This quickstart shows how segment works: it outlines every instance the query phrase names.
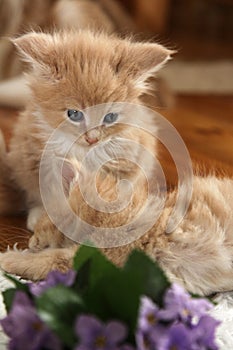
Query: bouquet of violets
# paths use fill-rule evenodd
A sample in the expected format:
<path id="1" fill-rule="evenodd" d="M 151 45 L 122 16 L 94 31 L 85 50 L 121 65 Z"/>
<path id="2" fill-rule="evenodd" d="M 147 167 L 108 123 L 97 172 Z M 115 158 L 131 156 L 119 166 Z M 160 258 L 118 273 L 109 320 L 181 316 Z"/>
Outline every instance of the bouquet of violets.
<path id="1" fill-rule="evenodd" d="M 215 340 L 215 332 L 219 322 L 212 318 L 207 312 L 213 305 L 205 299 L 191 297 L 183 288 L 175 284 L 170 284 L 159 266 L 143 253 L 139 251 L 133 251 L 122 268 L 118 268 L 104 257 L 97 249 L 89 247 L 81 247 L 74 258 L 73 270 L 63 274 L 56 271 L 50 273 L 45 281 L 37 283 L 22 283 L 16 279 L 8 276 L 15 284 L 15 288 L 8 289 L 3 293 L 4 300 L 8 314 L 1 322 L 4 331 L 9 337 L 8 348 L 13 350 L 58 350 L 62 349 L 89 350 L 218 350 Z"/>

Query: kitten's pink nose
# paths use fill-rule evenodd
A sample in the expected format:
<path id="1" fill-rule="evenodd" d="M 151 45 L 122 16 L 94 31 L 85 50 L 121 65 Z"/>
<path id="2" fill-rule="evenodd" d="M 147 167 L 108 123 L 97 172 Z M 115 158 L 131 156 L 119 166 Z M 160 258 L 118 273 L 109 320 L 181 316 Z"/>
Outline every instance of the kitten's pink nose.
<path id="1" fill-rule="evenodd" d="M 90 145 L 95 143 L 98 142 L 98 138 L 91 138 L 87 136 L 85 136 L 85 139 Z"/>
<path id="2" fill-rule="evenodd" d="M 94 129 L 89 131 L 88 131 L 85 136 L 85 140 L 91 145 L 98 142 L 99 140 L 100 134 L 99 130 Z"/>

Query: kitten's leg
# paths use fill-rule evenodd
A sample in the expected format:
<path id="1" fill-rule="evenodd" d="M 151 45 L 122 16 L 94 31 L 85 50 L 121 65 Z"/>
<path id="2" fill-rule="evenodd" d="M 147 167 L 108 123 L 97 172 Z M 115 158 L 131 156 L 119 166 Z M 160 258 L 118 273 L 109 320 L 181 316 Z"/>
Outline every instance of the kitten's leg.
<path id="1" fill-rule="evenodd" d="M 43 214 L 35 226 L 34 235 L 30 238 L 29 243 L 29 248 L 33 251 L 38 251 L 47 248 L 62 248 L 67 247 L 73 244 L 73 241 L 72 241 L 59 231 L 57 228 L 51 221 L 47 214 Z"/>
<path id="2" fill-rule="evenodd" d="M 27 227 L 30 231 L 34 231 L 34 229 L 37 223 L 41 217 L 44 212 L 44 208 L 41 206 L 36 206 L 32 208 L 29 211 L 27 219 Z"/>
<path id="3" fill-rule="evenodd" d="M 21 276 L 23 278 L 35 281 L 41 280 L 45 278 L 50 271 L 54 270 L 58 270 L 62 272 L 65 272 L 71 268 L 72 268 L 73 258 L 76 251 L 78 247 L 77 245 L 70 246 L 72 247 L 61 249 L 47 249 L 37 253 L 33 253 L 28 251 L 11 251 L 4 253 L 0 254 L 0 266 L 5 272 Z"/>

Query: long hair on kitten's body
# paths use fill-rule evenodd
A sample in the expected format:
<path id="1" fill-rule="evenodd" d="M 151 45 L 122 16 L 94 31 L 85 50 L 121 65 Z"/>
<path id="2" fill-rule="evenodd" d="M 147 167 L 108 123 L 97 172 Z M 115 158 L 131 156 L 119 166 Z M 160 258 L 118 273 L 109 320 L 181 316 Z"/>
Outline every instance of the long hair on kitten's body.
<path id="1" fill-rule="evenodd" d="M 102 249 L 103 253 L 116 264 L 122 265 L 133 248 L 141 249 L 159 263 L 171 280 L 181 284 L 191 292 L 206 295 L 216 292 L 230 290 L 232 289 L 232 259 L 233 253 L 232 220 L 233 179 L 218 179 L 212 175 L 205 178 L 195 177 L 193 185 L 193 194 L 190 207 L 184 219 L 172 233 L 166 234 L 167 223 L 173 209 L 176 199 L 176 191 L 169 194 L 164 208 L 158 220 L 154 223 L 153 227 L 140 238 L 129 244 L 119 247 Z M 1 267 L 10 273 L 14 273 L 30 279 L 38 280 L 44 278 L 50 270 L 66 271 L 72 267 L 73 257 L 79 245 L 63 235 L 51 221 L 45 213 L 36 225 L 34 234 L 29 242 L 30 252 L 8 252 L 0 256 Z M 69 162 L 70 171 L 64 171 L 65 182 L 69 187 L 67 194 L 69 203 L 73 211 L 81 218 L 94 227 L 98 226 L 111 228 L 123 225 L 134 218 L 143 206 L 146 196 L 146 187 L 141 183 L 135 188 L 131 202 L 122 212 L 112 214 L 92 209 L 83 198 L 83 193 L 80 189 L 78 179 L 80 175 L 80 169 L 76 160 Z M 117 181 L 113 173 L 105 174 L 105 170 L 101 170 L 96 179 L 97 189 L 101 197 L 110 202 L 114 199 Z M 87 192 L 90 185 L 88 181 L 90 174 L 85 174 Z M 151 216 L 145 213 L 141 220 L 145 221 Z M 99 237 L 100 247 L 104 237 Z M 152 214 L 156 217 L 156 211 Z"/>

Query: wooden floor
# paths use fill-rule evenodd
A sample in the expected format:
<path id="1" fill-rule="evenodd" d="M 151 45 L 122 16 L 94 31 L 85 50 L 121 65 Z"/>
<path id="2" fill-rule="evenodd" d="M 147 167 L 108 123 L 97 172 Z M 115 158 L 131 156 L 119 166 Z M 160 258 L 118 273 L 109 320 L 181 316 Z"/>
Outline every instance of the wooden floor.
<path id="1" fill-rule="evenodd" d="M 159 112 L 169 120 L 177 129 L 185 142 L 193 160 L 194 168 L 198 167 L 199 171 L 206 172 L 216 170 L 217 174 L 225 174 L 229 176 L 233 176 L 233 96 L 176 96 L 174 105 L 168 109 L 160 109 Z M 4 218 L 0 218 L 0 250 L 5 250 L 9 244 L 11 247 L 14 243 L 19 242 L 21 247 L 26 247 L 28 238 L 31 235 L 25 229 L 25 218 L 12 217 Z M 3 131 L 7 139 L 9 139 L 14 124 L 17 118 L 17 111 L 0 108 L 0 127 Z M 160 153 L 160 160 L 165 172 L 168 182 L 174 184 L 176 177 L 176 169 L 171 159 L 163 148 Z"/>

